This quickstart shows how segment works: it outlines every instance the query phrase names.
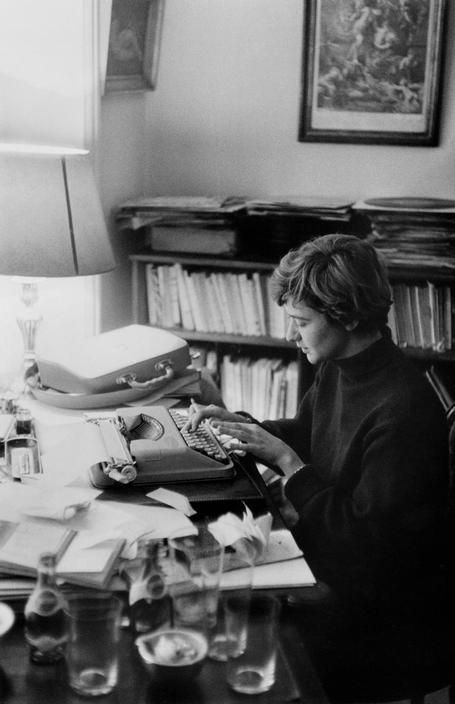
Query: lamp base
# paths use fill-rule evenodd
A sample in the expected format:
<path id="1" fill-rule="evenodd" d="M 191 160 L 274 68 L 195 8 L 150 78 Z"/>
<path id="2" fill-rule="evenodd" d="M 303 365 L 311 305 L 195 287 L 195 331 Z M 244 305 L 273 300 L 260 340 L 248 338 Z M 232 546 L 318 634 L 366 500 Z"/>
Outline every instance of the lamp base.
<path id="1" fill-rule="evenodd" d="M 38 285 L 36 281 L 25 280 L 21 282 L 21 309 L 16 318 L 22 336 L 24 348 L 22 374 L 20 394 L 24 395 L 28 395 L 29 391 L 29 380 L 36 375 L 36 340 L 38 329 L 42 320 L 42 317 L 37 305 L 39 296 Z"/>

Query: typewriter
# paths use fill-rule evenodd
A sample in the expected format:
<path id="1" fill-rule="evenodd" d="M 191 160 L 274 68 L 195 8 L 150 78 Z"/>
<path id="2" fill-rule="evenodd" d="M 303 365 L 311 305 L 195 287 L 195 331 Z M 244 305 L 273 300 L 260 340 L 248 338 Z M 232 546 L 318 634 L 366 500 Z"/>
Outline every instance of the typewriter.
<path id="1" fill-rule="evenodd" d="M 107 416 L 86 415 L 86 421 L 95 424 L 98 428 L 108 459 L 89 468 L 89 477 L 92 485 L 101 489 L 116 486 L 132 485 L 136 486 L 151 485 L 160 483 L 189 482 L 198 480 L 231 479 L 235 475 L 234 465 L 229 454 L 221 444 L 207 422 L 200 425 L 197 430 L 191 432 L 184 429 L 188 416 L 188 411 L 184 409 L 169 409 L 163 406 L 149 406 L 140 408 L 122 408 Z"/>

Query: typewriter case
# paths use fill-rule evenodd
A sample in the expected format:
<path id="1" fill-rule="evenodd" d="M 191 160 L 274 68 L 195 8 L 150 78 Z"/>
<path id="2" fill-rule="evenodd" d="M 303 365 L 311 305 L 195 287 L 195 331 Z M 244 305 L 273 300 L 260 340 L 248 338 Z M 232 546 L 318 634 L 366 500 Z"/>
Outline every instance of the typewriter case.
<path id="1" fill-rule="evenodd" d="M 153 388 L 169 380 L 176 374 L 186 369 L 192 362 L 187 342 L 178 336 L 161 329 L 143 325 L 129 325 L 85 339 L 80 344 L 60 345 L 42 355 L 38 355 L 37 362 L 41 386 L 68 393 L 79 394 L 99 394 L 127 388 Z"/>

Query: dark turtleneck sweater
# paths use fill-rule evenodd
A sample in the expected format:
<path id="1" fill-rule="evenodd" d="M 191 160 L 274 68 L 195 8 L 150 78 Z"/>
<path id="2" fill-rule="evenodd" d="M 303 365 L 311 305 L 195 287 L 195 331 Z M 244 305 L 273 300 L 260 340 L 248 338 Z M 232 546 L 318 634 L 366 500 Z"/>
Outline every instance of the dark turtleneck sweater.
<path id="1" fill-rule="evenodd" d="M 314 382 L 304 397 L 295 419 L 264 422 L 264 427 L 290 445 L 308 465 L 297 473 L 287 482 L 286 493 L 300 516 L 294 533 L 316 575 L 352 604 L 399 609 L 402 600 L 408 598 L 410 585 L 422 584 L 438 571 L 441 560 L 442 532 L 448 493 L 448 447 L 446 418 L 439 402 L 425 378 L 387 336 L 360 353 L 349 358 L 321 363 L 316 373 Z"/>

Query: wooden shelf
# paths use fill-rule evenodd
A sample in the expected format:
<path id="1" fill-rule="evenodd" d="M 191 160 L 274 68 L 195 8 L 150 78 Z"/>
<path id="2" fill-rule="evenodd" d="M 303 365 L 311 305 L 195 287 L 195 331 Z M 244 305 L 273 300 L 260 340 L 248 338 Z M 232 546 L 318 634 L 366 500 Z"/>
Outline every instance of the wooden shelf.
<path id="1" fill-rule="evenodd" d="M 415 269 L 409 266 L 393 264 L 387 264 L 387 271 L 392 282 L 402 281 L 405 282 L 412 282 L 416 283 L 421 282 L 431 281 L 435 283 L 442 283 L 455 284 L 455 270 L 437 268 L 428 266 Z"/>
<path id="2" fill-rule="evenodd" d="M 256 346 L 260 347 L 289 349 L 296 350 L 296 346 L 294 342 L 290 342 L 284 339 L 273 338 L 264 336 L 229 335 L 221 333 L 207 333 L 185 330 L 181 328 L 163 328 L 189 341 L 195 341 L 200 342 L 230 344 L 235 345 Z"/>
<path id="3" fill-rule="evenodd" d="M 423 361 L 441 362 L 448 363 L 446 362 L 455 363 L 455 350 L 451 350 L 444 352 L 439 352 L 435 350 L 401 346 L 400 349 L 406 354 L 418 360 Z"/>
<path id="4" fill-rule="evenodd" d="M 213 257 L 209 255 L 193 255 L 174 253 L 153 252 L 149 251 L 130 255 L 129 259 L 133 262 L 164 264 L 172 265 L 178 261 L 183 265 L 204 268 L 222 268 L 234 270 L 243 270 L 272 271 L 275 267 L 274 263 L 245 258 L 240 260 L 238 258 L 234 259 L 218 257 Z"/>

